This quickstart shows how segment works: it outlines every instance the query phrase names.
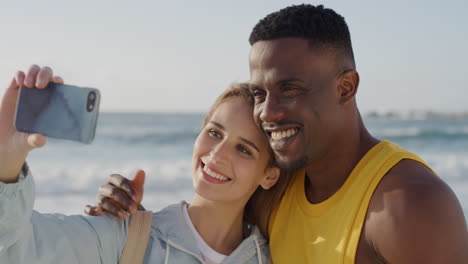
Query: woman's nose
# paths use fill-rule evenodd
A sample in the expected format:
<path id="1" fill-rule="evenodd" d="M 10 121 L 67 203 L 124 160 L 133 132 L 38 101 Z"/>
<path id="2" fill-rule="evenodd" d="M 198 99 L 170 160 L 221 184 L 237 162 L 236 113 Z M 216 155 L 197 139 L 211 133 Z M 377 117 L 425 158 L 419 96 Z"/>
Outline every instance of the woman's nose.
<path id="1" fill-rule="evenodd" d="M 213 147 L 213 148 L 210 153 L 211 159 L 213 163 L 218 164 L 222 164 L 227 163 L 228 160 L 230 155 L 228 146 L 229 144 L 224 140 L 223 140 Z"/>

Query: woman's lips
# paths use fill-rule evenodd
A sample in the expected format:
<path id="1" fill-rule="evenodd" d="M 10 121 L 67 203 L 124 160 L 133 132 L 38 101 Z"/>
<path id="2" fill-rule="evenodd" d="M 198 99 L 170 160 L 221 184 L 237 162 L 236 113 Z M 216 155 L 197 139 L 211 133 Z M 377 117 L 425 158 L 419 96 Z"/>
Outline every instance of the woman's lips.
<path id="1" fill-rule="evenodd" d="M 220 172 L 213 168 L 211 168 L 208 166 L 207 166 L 202 162 L 201 166 L 202 170 L 202 174 L 205 180 L 211 183 L 220 184 L 226 183 L 230 181 L 231 181 L 231 179 L 221 174 Z"/>

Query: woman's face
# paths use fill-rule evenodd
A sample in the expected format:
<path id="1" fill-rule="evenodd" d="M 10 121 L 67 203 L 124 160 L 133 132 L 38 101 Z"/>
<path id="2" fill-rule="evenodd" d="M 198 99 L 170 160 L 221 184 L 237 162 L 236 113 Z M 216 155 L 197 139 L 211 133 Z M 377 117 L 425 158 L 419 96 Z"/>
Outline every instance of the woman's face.
<path id="1" fill-rule="evenodd" d="M 265 169 L 270 158 L 267 139 L 254 122 L 252 113 L 253 109 L 247 102 L 240 98 L 233 97 L 219 105 L 195 142 L 193 153 L 193 180 L 196 193 L 208 200 L 230 202 L 240 201 L 246 203 L 250 197 L 260 184 L 267 189 L 276 183 L 280 170 L 276 168 Z"/>

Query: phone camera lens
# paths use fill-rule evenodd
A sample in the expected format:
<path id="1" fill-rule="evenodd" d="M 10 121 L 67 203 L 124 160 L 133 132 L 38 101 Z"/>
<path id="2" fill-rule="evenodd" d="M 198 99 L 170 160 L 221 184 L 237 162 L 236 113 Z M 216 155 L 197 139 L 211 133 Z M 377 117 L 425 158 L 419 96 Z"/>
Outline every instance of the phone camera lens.
<path id="1" fill-rule="evenodd" d="M 90 101 L 94 101 L 96 98 L 96 96 L 94 92 L 90 92 L 88 98 Z"/>

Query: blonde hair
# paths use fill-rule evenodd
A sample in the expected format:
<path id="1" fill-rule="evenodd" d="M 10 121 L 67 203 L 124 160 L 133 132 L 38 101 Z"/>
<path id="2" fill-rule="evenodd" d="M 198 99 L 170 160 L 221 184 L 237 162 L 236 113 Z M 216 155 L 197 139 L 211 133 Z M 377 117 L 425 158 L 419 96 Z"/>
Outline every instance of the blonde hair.
<path id="1" fill-rule="evenodd" d="M 247 203 L 244 210 L 244 219 L 249 223 L 258 226 L 265 237 L 268 238 L 269 223 L 269 219 L 272 213 L 278 205 L 286 190 L 290 182 L 291 174 L 281 171 L 280 176 L 276 184 L 269 189 L 266 190 L 259 186 L 250 198 Z M 203 128 L 209 122 L 213 114 L 220 105 L 230 99 L 235 98 L 240 98 L 246 101 L 249 105 L 254 106 L 254 99 L 250 92 L 248 83 L 236 83 L 227 88 L 215 101 L 209 110 L 203 122 Z M 268 146 L 269 160 L 265 169 L 266 170 L 273 167 L 276 167 L 273 150 Z"/>

